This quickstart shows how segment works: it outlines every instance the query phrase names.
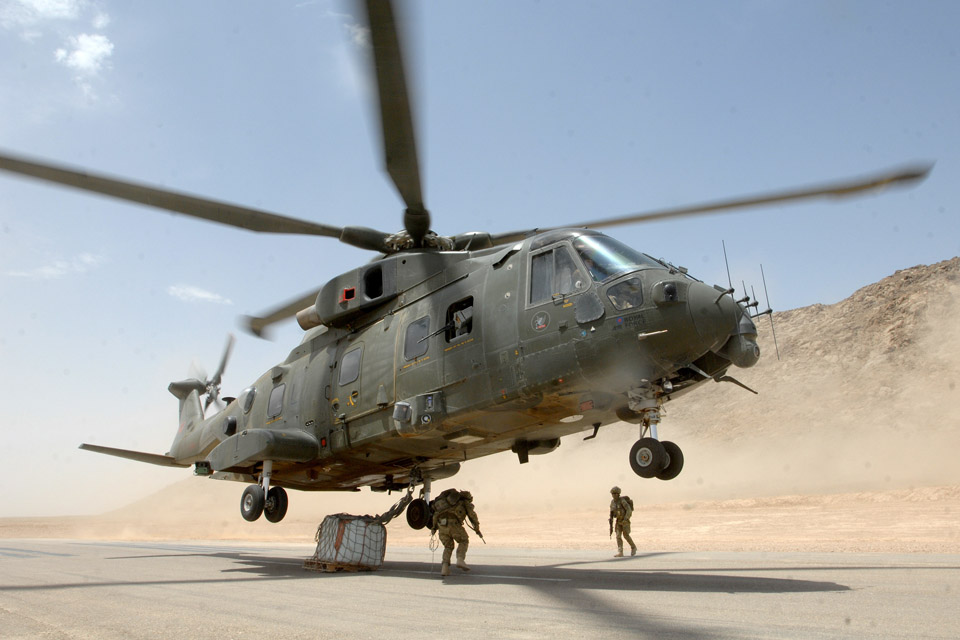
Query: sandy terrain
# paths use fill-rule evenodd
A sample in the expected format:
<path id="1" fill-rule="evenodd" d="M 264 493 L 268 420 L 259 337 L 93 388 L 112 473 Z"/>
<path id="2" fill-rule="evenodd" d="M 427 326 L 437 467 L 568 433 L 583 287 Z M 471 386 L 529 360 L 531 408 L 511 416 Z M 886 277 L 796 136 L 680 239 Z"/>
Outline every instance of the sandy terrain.
<path id="1" fill-rule="evenodd" d="M 674 481 L 643 480 L 632 474 L 626 457 L 638 427 L 624 424 L 602 428 L 596 440 L 566 439 L 558 451 L 520 466 L 510 453 L 469 463 L 455 478 L 435 484 L 435 492 L 450 486 L 472 489 L 488 544 L 506 547 L 614 548 L 607 534 L 608 490 L 615 483 L 635 500 L 634 538 L 643 550 L 887 551 L 960 553 L 960 388 L 960 303 L 960 258 L 937 264 L 903 270 L 833 306 L 816 305 L 773 315 L 782 359 L 777 361 L 767 319 L 760 324 L 764 356 L 755 368 L 730 373 L 760 393 L 757 397 L 731 384 L 712 384 L 669 405 L 659 435 L 682 446 L 686 461 L 683 473 Z M 291 493 L 291 509 L 282 524 L 245 523 L 238 514 L 242 485 L 189 477 L 120 510 L 94 517 L 0 519 L 0 537 L 54 537 L 311 540 L 318 522 L 329 512 L 376 513 L 385 511 L 400 495 Z M 428 545 L 428 534 L 410 530 L 402 518 L 388 526 L 391 544 Z M 127 479 L 136 482 L 135 465 Z"/>

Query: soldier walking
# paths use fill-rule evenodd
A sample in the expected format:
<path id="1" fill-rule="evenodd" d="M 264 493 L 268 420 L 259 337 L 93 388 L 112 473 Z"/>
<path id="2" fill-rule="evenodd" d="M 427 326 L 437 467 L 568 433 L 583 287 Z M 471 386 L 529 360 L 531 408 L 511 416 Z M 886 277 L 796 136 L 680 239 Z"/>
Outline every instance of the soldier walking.
<path id="1" fill-rule="evenodd" d="M 637 547 L 630 536 L 630 521 L 633 511 L 633 500 L 626 496 L 621 497 L 621 489 L 615 485 L 611 490 L 612 500 L 610 506 L 610 535 L 612 536 L 615 530 L 618 550 L 614 557 L 623 557 L 623 537 L 627 540 L 631 548 L 631 556 L 636 556 Z"/>
<path id="2" fill-rule="evenodd" d="M 450 572 L 450 563 L 454 548 L 454 542 L 459 543 L 456 550 L 457 559 L 456 566 L 463 571 L 471 570 L 465 563 L 465 558 L 469 544 L 469 538 L 463 524 L 468 517 L 477 535 L 482 539 L 478 518 L 473 505 L 472 494 L 468 491 L 458 491 L 454 489 L 448 489 L 440 494 L 431 504 L 433 511 L 432 532 L 439 532 L 439 538 L 444 547 L 441 568 L 441 576 L 448 576 Z"/>

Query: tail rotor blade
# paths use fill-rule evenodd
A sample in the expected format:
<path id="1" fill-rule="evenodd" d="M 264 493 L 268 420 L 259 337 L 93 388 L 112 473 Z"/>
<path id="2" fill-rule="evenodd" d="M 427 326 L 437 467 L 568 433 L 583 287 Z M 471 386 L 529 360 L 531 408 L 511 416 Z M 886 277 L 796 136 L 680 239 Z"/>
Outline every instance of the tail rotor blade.
<path id="1" fill-rule="evenodd" d="M 235 340 L 235 336 L 232 334 L 228 334 L 228 336 L 224 351 L 218 368 L 211 381 L 215 385 L 219 387 L 224 370 L 232 350 Z"/>

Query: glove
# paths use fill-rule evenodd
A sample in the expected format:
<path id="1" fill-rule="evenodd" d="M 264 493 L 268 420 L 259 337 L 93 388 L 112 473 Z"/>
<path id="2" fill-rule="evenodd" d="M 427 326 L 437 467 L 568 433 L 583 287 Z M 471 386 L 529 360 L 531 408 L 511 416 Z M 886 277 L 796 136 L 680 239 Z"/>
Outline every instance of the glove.
<path id="1" fill-rule="evenodd" d="M 475 531 L 478 536 L 478 537 L 483 538 L 483 536 L 478 527 Z"/>

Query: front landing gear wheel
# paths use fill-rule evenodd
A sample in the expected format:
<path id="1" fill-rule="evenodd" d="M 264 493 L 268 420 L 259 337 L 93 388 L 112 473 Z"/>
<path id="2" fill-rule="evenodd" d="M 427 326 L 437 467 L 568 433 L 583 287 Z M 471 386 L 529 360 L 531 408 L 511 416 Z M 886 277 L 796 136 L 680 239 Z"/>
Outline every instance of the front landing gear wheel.
<path id="1" fill-rule="evenodd" d="M 241 498 L 241 514 L 244 519 L 251 522 L 256 521 L 262 514 L 264 510 L 265 501 L 263 488 L 258 485 L 250 485 L 244 491 Z"/>
<path id="2" fill-rule="evenodd" d="M 268 493 L 263 509 L 263 513 L 267 520 L 273 523 L 278 523 L 283 519 L 287 511 L 288 505 L 288 499 L 286 491 L 281 487 L 271 487 Z"/>
<path id="3" fill-rule="evenodd" d="M 679 446 L 672 442 L 668 441 L 663 441 L 661 443 L 666 452 L 667 458 L 665 467 L 660 472 L 656 474 L 657 478 L 663 480 L 671 480 L 678 476 L 683 467 L 684 461 L 683 455 Z"/>
<path id="4" fill-rule="evenodd" d="M 416 530 L 422 529 L 428 524 L 430 517 L 430 511 L 429 506 L 424 499 L 419 498 L 411 501 L 406 510 L 406 518 L 410 527 Z"/>
<path id="5" fill-rule="evenodd" d="M 667 462 L 667 453 L 663 445 L 657 440 L 653 438 L 641 438 L 632 447 L 630 453 L 630 463 L 633 470 L 637 475 L 646 478 L 654 477 L 663 470 Z"/>

